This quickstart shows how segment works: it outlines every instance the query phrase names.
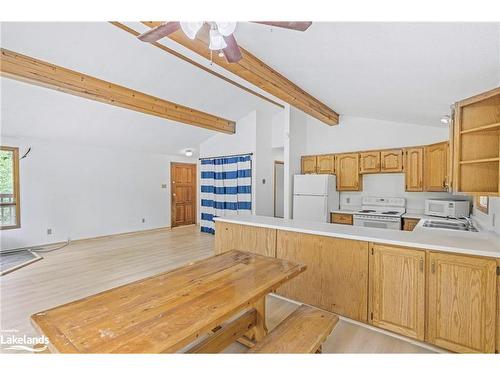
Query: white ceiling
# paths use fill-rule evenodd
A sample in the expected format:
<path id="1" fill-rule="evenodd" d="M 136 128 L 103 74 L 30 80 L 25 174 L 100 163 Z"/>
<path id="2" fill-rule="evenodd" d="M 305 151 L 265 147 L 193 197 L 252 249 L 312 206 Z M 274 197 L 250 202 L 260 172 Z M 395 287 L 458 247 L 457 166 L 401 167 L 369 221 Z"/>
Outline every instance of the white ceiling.
<path id="1" fill-rule="evenodd" d="M 1 47 L 37 58 L 203 111 L 235 121 L 256 109 L 272 113 L 280 108 L 268 103 L 149 44 L 141 42 L 126 32 L 106 22 L 76 23 L 1 23 Z M 175 154 L 186 148 L 197 148 L 200 142 L 213 136 L 215 132 L 68 95 L 2 78 L 2 136 L 30 136 L 56 140 L 72 140 L 91 144 L 124 147 L 142 151 Z"/>
<path id="2" fill-rule="evenodd" d="M 437 126 L 442 115 L 448 113 L 449 105 L 456 101 L 500 85 L 500 23 L 351 23 L 315 22 L 305 33 L 298 32 L 248 23 L 238 23 L 236 38 L 240 44 L 307 91 L 341 114 L 395 121 Z"/>
<path id="3" fill-rule="evenodd" d="M 500 24 L 386 23 L 316 23 L 304 33 L 246 23 L 239 23 L 236 36 L 240 44 L 341 114 L 435 126 L 454 101 L 500 85 Z M 129 34 L 106 22 L 87 23 L 1 23 L 1 46 L 6 48 L 38 58 L 229 119 L 235 120 L 256 109 L 268 112 L 277 111 L 276 107 L 153 46 L 140 42 Z M 2 135 L 35 137 L 117 147 L 127 147 L 140 151 L 176 154 L 187 148 L 197 148 L 200 142 L 213 136 L 214 132 L 189 126 L 2 78 Z"/>

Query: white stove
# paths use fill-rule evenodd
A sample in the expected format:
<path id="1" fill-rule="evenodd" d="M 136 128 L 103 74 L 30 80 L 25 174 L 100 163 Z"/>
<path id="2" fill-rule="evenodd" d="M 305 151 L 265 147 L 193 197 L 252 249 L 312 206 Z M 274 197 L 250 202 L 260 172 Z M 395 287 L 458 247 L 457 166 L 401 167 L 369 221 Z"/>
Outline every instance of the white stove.
<path id="1" fill-rule="evenodd" d="M 406 211 L 406 202 L 404 198 L 369 197 L 362 197 L 362 209 L 353 215 L 353 225 L 366 227 L 401 230 L 402 216 Z"/>

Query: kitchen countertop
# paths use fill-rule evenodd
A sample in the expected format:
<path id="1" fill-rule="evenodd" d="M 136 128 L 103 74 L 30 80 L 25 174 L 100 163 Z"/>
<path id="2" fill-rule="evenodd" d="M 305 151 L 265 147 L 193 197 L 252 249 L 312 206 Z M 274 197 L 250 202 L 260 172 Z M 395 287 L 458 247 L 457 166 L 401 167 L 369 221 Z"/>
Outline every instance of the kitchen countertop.
<path id="1" fill-rule="evenodd" d="M 417 228 L 413 231 L 402 231 L 373 228 L 368 228 L 348 225 L 324 223 L 294 220 L 255 215 L 247 216 L 219 217 L 213 219 L 217 221 L 270 228 L 310 234 L 394 245 L 472 255 L 500 258 L 500 237 L 491 232 L 483 231 L 477 233 L 425 228 Z"/>
<path id="2" fill-rule="evenodd" d="M 356 214 L 359 210 L 340 209 L 334 209 L 336 210 L 332 210 L 331 213 L 348 214 L 352 214 L 350 215 Z"/>

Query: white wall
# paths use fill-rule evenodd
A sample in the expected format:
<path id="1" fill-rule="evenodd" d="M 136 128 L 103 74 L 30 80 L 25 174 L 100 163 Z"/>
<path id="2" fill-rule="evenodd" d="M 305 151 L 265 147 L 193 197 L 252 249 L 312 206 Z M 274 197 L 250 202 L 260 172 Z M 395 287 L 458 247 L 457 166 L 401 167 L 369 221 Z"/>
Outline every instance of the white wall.
<path id="1" fill-rule="evenodd" d="M 484 229 L 496 231 L 495 232 L 500 235 L 500 197 L 489 197 L 489 205 L 488 214 L 483 213 L 474 208 L 473 213 L 474 213 L 474 217 L 480 224 Z"/>
<path id="2" fill-rule="evenodd" d="M 277 113 L 272 116 L 272 148 L 280 148 L 284 147 L 285 129 L 285 112 L 284 110 Z"/>
<path id="3" fill-rule="evenodd" d="M 307 153 L 314 154 L 321 153 L 358 151 L 381 148 L 402 147 L 427 144 L 443 141 L 449 139 L 449 130 L 447 126 L 437 127 L 400 123 L 371 119 L 349 116 L 340 116 L 340 125 L 334 126 L 328 126 L 318 120 L 307 115 Z"/>
<path id="4" fill-rule="evenodd" d="M 285 137 L 284 153 L 285 161 L 285 173 L 284 194 L 285 198 L 284 209 L 284 218 L 292 218 L 293 212 L 293 175 L 301 173 L 301 162 L 300 157 L 307 152 L 307 119 L 308 115 L 292 107 L 289 107 L 289 111 L 285 115 L 285 129 L 284 127 Z"/>
<path id="5" fill-rule="evenodd" d="M 1 232 L 1 240 L 2 250 L 64 241 L 69 238 L 78 239 L 170 226 L 170 161 L 193 162 L 193 159 L 159 154 L 150 154 L 122 149 L 103 148 L 25 138 L 2 137 L 2 144 L 20 147 L 20 153 L 25 152 L 29 146 L 33 150 L 20 164 L 21 228 Z M 48 228 L 52 229 L 52 235 L 47 235 Z M 162 188 L 162 184 L 166 184 L 167 188 Z"/>
<path id="6" fill-rule="evenodd" d="M 256 177 L 256 183 L 255 187 L 256 193 L 256 199 L 255 204 L 256 208 L 255 213 L 259 215 L 270 216 L 274 216 L 274 194 L 273 187 L 274 169 L 274 164 L 272 144 L 272 140 L 273 120 L 271 115 L 258 111 L 257 112 L 256 139 L 256 153 L 255 157 L 256 165 L 255 173 Z"/>
<path id="7" fill-rule="evenodd" d="M 340 206 L 344 209 L 359 209 L 361 205 L 361 196 L 401 197 L 406 199 L 407 211 L 413 213 L 424 213 L 424 203 L 425 199 L 434 198 L 441 198 L 452 197 L 452 195 L 444 192 L 405 192 L 405 175 L 402 173 L 388 173 L 384 174 L 370 174 L 362 175 L 363 181 L 363 192 L 340 192 Z"/>

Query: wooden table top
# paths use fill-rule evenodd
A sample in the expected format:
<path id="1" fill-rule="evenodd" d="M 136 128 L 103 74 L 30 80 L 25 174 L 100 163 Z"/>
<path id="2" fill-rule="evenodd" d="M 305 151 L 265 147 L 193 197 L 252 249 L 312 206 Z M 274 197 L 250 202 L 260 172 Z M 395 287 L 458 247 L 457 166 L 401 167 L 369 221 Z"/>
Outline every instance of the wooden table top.
<path id="1" fill-rule="evenodd" d="M 174 270 L 128 284 L 32 315 L 32 324 L 50 339 L 50 351 L 68 353 L 154 353 L 175 352 L 222 323 L 281 285 L 305 270 L 306 266 L 283 260 L 234 250 L 229 252 L 205 259 Z"/>

